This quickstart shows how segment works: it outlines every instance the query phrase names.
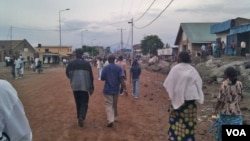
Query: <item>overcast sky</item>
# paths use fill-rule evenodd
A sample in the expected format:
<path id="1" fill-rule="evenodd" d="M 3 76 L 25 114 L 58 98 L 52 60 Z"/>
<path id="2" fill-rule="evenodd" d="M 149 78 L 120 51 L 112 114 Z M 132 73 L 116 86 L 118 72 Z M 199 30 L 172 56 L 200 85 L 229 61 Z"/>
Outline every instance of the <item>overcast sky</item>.
<path id="1" fill-rule="evenodd" d="M 172 0 L 88 0 L 1 0 L 0 11 L 0 40 L 18 40 L 27 39 L 34 48 L 39 43 L 43 45 L 60 45 L 59 22 L 59 16 L 61 20 L 61 41 L 62 45 L 69 45 L 78 48 L 82 45 L 97 45 L 106 47 L 109 46 L 113 49 L 119 49 L 121 46 L 121 39 L 123 39 L 123 48 L 131 48 L 132 39 L 132 24 L 127 23 L 133 18 L 134 23 L 133 30 L 133 44 L 138 44 L 142 40 L 144 36 L 151 35 L 156 35 L 161 39 L 163 43 L 173 45 L 181 22 L 221 22 L 238 17 L 250 18 L 250 0 Z M 71 10 L 63 11 L 68 8 Z"/>

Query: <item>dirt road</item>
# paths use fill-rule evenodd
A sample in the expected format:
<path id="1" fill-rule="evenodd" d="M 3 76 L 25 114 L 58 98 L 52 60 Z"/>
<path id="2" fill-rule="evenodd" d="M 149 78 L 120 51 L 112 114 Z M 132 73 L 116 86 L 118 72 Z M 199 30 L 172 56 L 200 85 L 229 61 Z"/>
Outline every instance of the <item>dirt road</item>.
<path id="1" fill-rule="evenodd" d="M 83 128 L 80 128 L 77 123 L 75 105 L 72 92 L 70 88 L 69 81 L 65 75 L 65 68 L 59 67 L 44 69 L 43 73 L 39 74 L 26 70 L 23 79 L 13 80 L 10 75 L 3 75 L 3 77 L 11 82 L 18 92 L 20 98 L 23 103 L 33 134 L 33 141 L 166 141 L 167 139 L 168 114 L 167 110 L 168 106 L 168 98 L 162 84 L 166 76 L 161 74 L 154 73 L 143 70 L 140 81 L 139 99 L 134 99 L 131 94 L 131 84 L 127 81 L 128 88 L 130 93 L 129 96 L 119 96 L 118 108 L 119 120 L 115 125 L 114 128 L 106 128 L 107 123 L 105 111 L 103 93 L 102 95 L 103 82 L 97 79 L 97 72 L 96 68 L 93 68 L 95 80 L 95 89 L 94 94 L 90 97 L 88 113 Z M 206 139 L 208 141 L 211 136 L 207 132 L 209 123 L 205 123 L 199 124 L 197 139 L 199 141 Z"/>

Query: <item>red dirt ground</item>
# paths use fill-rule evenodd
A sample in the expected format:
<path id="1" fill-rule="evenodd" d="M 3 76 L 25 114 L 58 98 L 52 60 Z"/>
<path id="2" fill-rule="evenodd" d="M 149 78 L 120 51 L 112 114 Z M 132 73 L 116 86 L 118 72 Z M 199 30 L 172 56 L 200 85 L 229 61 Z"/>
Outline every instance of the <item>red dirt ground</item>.
<path id="1" fill-rule="evenodd" d="M 143 69 L 140 81 L 139 99 L 134 99 L 131 95 L 131 84 L 127 81 L 128 90 L 130 92 L 128 96 L 123 95 L 119 97 L 118 108 L 119 120 L 113 128 L 106 128 L 107 123 L 105 111 L 103 93 L 102 95 L 103 82 L 98 80 L 96 75 L 97 73 L 96 67 L 92 69 L 95 76 L 95 89 L 94 94 L 90 97 L 88 113 L 83 128 L 80 128 L 77 123 L 76 112 L 73 94 L 65 74 L 65 68 L 59 67 L 51 67 L 53 68 L 44 69 L 44 72 L 40 74 L 26 70 L 23 79 L 13 80 L 10 75 L 5 76 L 4 78 L 10 81 L 16 89 L 23 104 L 33 133 L 33 141 L 167 141 L 168 114 L 167 110 L 168 106 L 168 97 L 162 85 L 166 75 L 150 72 Z M 211 140 L 211 135 L 207 131 L 211 123 L 207 122 L 198 123 L 197 137 L 197 141 Z"/>

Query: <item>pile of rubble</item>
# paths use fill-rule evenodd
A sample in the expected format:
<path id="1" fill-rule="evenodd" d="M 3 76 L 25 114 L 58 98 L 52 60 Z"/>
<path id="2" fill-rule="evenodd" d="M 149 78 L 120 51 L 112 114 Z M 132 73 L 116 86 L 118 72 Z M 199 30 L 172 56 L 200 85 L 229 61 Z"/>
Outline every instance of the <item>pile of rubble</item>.
<path id="1" fill-rule="evenodd" d="M 201 76 L 203 80 L 203 84 L 204 92 L 206 99 L 205 105 L 202 110 L 202 115 L 199 116 L 199 122 L 212 122 L 217 117 L 213 117 L 213 112 L 214 106 L 217 100 L 216 99 L 220 85 L 224 78 L 224 71 L 227 67 L 232 66 L 238 70 L 239 74 L 239 79 L 243 84 L 243 89 L 244 99 L 242 104 L 243 120 L 243 124 L 250 124 L 250 108 L 249 104 L 250 100 L 250 60 L 246 58 L 238 56 L 223 56 L 219 58 L 215 58 L 210 56 L 203 60 L 199 58 L 193 58 L 193 66 L 197 69 Z M 168 74 L 171 68 L 177 62 L 172 62 L 161 60 L 160 61 L 157 57 L 153 57 L 148 59 L 143 57 L 140 61 L 141 68 L 151 71 L 159 73 Z"/>
<path id="2" fill-rule="evenodd" d="M 250 84 L 250 60 L 244 57 L 238 56 L 223 56 L 219 58 L 215 58 L 211 56 L 210 56 L 203 60 L 202 61 L 199 57 L 193 59 L 193 64 L 195 68 L 199 71 L 203 80 L 205 84 L 219 84 L 223 81 L 224 77 L 224 71 L 227 67 L 232 66 L 236 68 L 238 70 L 239 74 L 239 80 L 243 82 L 243 84 Z M 155 56 L 154 57 L 148 58 L 142 58 L 141 62 L 140 63 L 142 68 L 144 68 L 150 71 L 152 71 L 162 73 L 167 75 L 170 70 L 170 68 L 177 62 L 171 62 L 157 59 L 159 58 Z M 250 94 L 250 85 L 244 85 L 244 91 L 245 91 Z"/>

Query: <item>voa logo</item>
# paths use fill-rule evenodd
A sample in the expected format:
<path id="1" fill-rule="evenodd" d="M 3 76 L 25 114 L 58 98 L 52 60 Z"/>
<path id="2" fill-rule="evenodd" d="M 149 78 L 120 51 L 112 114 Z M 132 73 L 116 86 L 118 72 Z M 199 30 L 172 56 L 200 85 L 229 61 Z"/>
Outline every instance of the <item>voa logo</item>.
<path id="1" fill-rule="evenodd" d="M 244 129 L 226 129 L 226 132 L 228 136 L 246 136 L 246 133 Z"/>

